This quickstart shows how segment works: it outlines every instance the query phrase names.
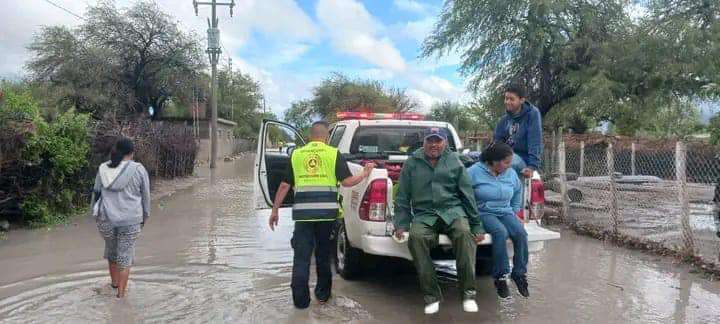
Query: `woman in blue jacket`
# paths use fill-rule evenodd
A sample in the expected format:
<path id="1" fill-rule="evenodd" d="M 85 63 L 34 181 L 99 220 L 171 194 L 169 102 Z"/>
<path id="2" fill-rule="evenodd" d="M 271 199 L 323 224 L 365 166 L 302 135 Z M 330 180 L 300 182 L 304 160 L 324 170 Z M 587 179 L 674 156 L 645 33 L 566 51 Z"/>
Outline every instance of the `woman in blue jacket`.
<path id="1" fill-rule="evenodd" d="M 513 156 L 513 149 L 503 142 L 494 142 L 483 151 L 479 162 L 468 169 L 471 178 L 480 216 L 486 232 L 492 236 L 493 276 L 498 295 L 502 298 L 508 298 L 510 294 L 507 282 L 508 277 L 514 281 L 521 295 L 525 297 L 529 297 L 528 285 L 526 276 L 528 257 L 528 246 L 527 233 L 516 214 L 521 209 L 522 199 L 522 186 L 517 174 L 511 167 Z M 510 267 L 506 244 L 508 237 L 512 240 L 514 251 L 512 274 Z"/>

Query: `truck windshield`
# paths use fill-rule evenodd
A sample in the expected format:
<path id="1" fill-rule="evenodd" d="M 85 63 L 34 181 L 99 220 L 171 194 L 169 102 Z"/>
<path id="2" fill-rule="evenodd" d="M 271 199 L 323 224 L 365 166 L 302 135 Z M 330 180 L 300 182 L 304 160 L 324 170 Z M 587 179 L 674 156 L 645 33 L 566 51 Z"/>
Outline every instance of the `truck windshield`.
<path id="1" fill-rule="evenodd" d="M 423 145 L 423 134 L 431 126 L 367 126 L 358 128 L 353 138 L 350 149 L 350 154 L 398 154 L 396 155 L 410 154 Z M 456 148 L 453 137 L 449 135 L 448 142 L 448 147 L 455 152 Z M 451 134 L 447 128 L 447 133 Z"/>

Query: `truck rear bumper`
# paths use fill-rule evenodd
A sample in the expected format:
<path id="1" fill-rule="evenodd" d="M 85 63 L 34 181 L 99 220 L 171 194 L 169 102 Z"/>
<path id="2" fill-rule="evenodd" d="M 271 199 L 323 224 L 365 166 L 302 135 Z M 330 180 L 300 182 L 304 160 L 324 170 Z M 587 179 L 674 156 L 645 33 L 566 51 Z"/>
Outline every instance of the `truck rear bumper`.
<path id="1" fill-rule="evenodd" d="M 413 260 L 406 243 L 397 243 L 389 236 L 383 236 L 367 234 L 362 236 L 360 249 L 369 254 L 381 256 L 386 256 L 403 258 L 409 260 Z M 536 252 L 544 249 L 544 242 L 548 240 L 560 239 L 560 233 L 543 228 L 534 223 L 528 223 L 525 228 L 528 234 L 528 246 L 530 252 Z M 452 247 L 450 239 L 442 233 L 439 237 L 439 243 L 441 247 Z M 478 245 L 489 245 L 493 242 L 488 234 L 485 241 Z M 512 243 L 508 239 L 508 252 L 512 256 Z"/>

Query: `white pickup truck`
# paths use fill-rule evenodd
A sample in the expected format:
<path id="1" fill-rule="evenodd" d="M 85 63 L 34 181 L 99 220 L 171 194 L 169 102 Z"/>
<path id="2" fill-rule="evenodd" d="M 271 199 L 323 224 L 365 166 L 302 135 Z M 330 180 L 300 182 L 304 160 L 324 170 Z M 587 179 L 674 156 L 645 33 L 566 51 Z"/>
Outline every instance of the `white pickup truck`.
<path id="1" fill-rule="evenodd" d="M 392 237 L 393 229 L 393 186 L 397 182 L 402 165 L 410 153 L 422 145 L 422 135 L 426 129 L 433 127 L 444 128 L 451 134 L 448 145 L 451 150 L 464 152 L 461 140 L 451 124 L 443 122 L 423 121 L 421 115 L 407 114 L 340 113 L 338 122 L 333 124 L 328 144 L 338 148 L 346 159 L 353 174 L 357 174 L 365 163 L 374 161 L 378 166 L 368 179 L 353 187 L 339 187 L 339 197 L 344 218 L 338 221 L 335 239 L 336 244 L 335 263 L 337 271 L 344 279 L 353 279 L 362 272 L 365 255 L 402 258 L 412 260 L 406 243 L 398 243 Z M 260 131 L 255 166 L 257 208 L 271 207 L 277 189 L 289 162 L 289 155 L 294 147 L 276 143 L 294 143 L 298 146 L 304 145 L 305 141 L 297 130 L 290 125 L 278 121 L 264 120 Z M 544 241 L 559 238 L 560 234 L 541 227 L 538 221 L 533 221 L 524 216 L 525 227 L 528 233 L 530 251 L 537 251 L 543 248 Z M 489 273 L 491 254 L 489 236 L 478 248 L 477 274 Z M 447 236 L 440 235 L 440 246 L 432 256 L 440 260 L 452 259 L 451 242 Z M 533 204 L 528 194 L 524 215 L 533 214 Z M 283 205 L 288 208 L 292 203 L 292 194 L 288 196 Z M 528 180 L 528 190 L 532 186 Z"/>

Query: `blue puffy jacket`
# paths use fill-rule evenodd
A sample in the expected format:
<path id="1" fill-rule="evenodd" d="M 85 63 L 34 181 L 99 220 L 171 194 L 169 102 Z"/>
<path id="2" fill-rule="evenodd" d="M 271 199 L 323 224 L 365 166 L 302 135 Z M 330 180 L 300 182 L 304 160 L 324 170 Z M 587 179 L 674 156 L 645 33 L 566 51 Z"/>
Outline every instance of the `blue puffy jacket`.
<path id="1" fill-rule="evenodd" d="M 494 134 L 494 140 L 504 142 L 512 147 L 515 153 L 520 156 L 528 167 L 538 170 L 541 165 L 541 158 L 543 150 L 542 127 L 542 119 L 538 108 L 527 102 L 522 105 L 522 111 L 515 115 L 508 113 L 503 117 L 497 125 Z"/>

